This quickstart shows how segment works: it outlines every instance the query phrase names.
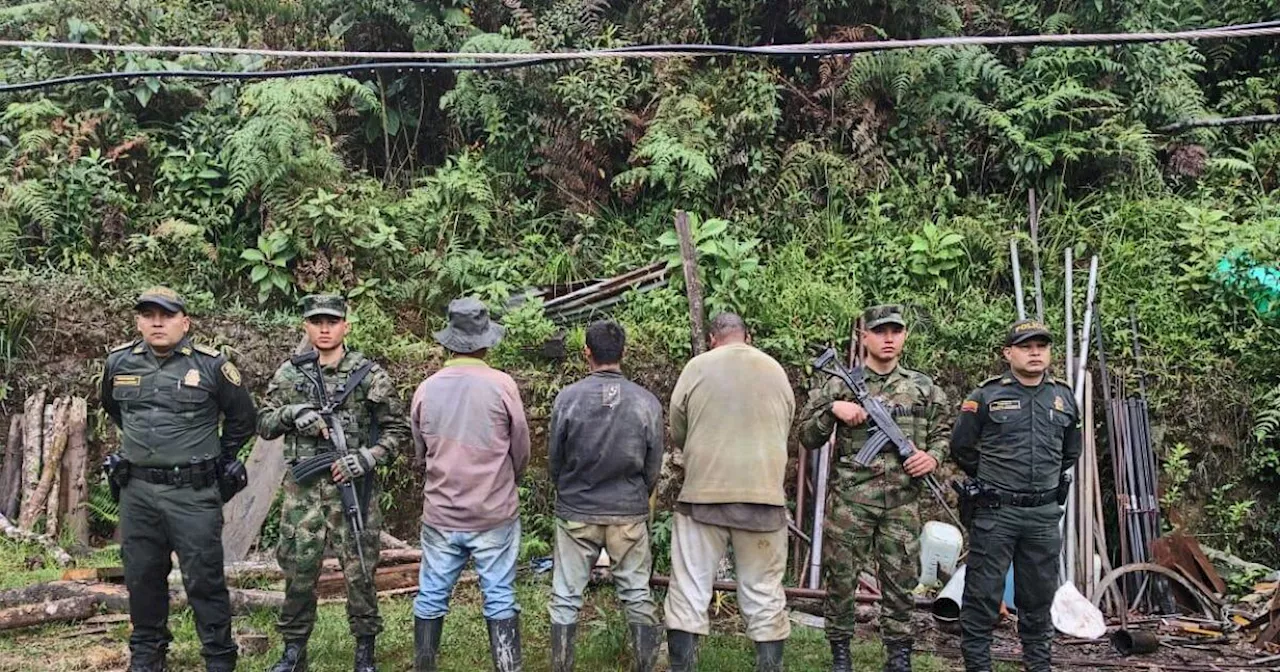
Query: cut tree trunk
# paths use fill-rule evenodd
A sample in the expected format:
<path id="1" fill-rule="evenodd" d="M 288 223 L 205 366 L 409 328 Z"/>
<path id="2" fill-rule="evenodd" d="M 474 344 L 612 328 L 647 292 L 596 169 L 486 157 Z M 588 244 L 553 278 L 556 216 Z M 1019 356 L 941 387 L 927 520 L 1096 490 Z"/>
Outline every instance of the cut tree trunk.
<path id="1" fill-rule="evenodd" d="M 45 390 L 41 389 L 38 393 L 28 398 L 24 404 L 23 437 L 23 476 L 20 508 L 16 515 L 19 517 L 30 508 L 30 502 L 40 481 L 42 450 L 42 434 Z"/>
<path id="2" fill-rule="evenodd" d="M 65 451 L 66 416 L 70 399 L 63 397 L 55 398 L 52 408 L 46 408 L 45 442 L 43 451 L 45 463 L 42 467 L 42 479 L 51 474 L 52 478 L 48 493 L 45 497 L 43 506 L 45 517 L 44 533 L 54 539 L 58 538 L 58 512 L 61 487 L 61 456 Z M 64 435 L 63 450 L 55 461 L 50 459 L 51 448 L 57 441 L 60 433 Z"/>
<path id="3" fill-rule="evenodd" d="M 15 607 L 8 609 L 0 610 L 0 630 L 7 630 L 51 623 L 86 619 L 96 614 L 101 604 L 101 598 L 89 595 Z"/>
<path id="4" fill-rule="evenodd" d="M 88 452 L 86 436 L 87 416 L 87 400 L 77 396 L 72 402 L 68 417 L 68 444 L 63 462 L 62 479 L 64 496 L 62 509 L 76 546 L 82 548 L 89 548 L 89 535 L 88 512 L 86 508 L 88 497 Z"/>
<path id="5" fill-rule="evenodd" d="M 0 513 L 10 518 L 16 517 L 21 496 L 23 475 L 22 469 L 23 453 L 22 414 L 17 414 L 11 418 L 6 447 L 4 467 L 0 479 L 0 489 L 3 499 L 0 503 Z"/>
<path id="6" fill-rule="evenodd" d="M 380 541 L 382 549 L 409 549 L 413 547 L 409 544 L 384 531 L 380 535 Z"/>
<path id="7" fill-rule="evenodd" d="M 677 211 L 675 219 L 675 226 L 679 243 L 690 315 L 692 336 L 692 355 L 696 356 L 706 351 L 707 345 L 705 325 L 703 294 L 698 271 L 697 254 L 688 221 L 688 214 L 684 211 Z"/>
<path id="8" fill-rule="evenodd" d="M 40 514 L 45 509 L 45 505 L 61 467 L 61 457 L 67 445 L 67 407 L 70 401 L 66 398 L 58 398 L 52 405 L 51 422 L 52 428 L 44 434 L 48 440 L 41 478 L 28 506 L 22 511 L 19 526 L 28 531 L 32 529 Z M 53 529 L 57 526 L 50 524 L 48 529 Z"/>
<path id="9" fill-rule="evenodd" d="M 71 564 L 72 558 L 49 537 L 24 530 L 13 524 L 7 517 L 0 515 L 0 533 L 4 536 L 19 542 L 40 544 L 46 548 L 60 568 Z"/>

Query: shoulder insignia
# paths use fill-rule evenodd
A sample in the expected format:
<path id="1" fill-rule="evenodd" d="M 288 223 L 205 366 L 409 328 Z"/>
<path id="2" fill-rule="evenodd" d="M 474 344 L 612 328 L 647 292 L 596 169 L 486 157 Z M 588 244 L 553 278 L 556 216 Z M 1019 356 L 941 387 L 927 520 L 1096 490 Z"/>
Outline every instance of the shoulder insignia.
<path id="1" fill-rule="evenodd" d="M 226 380 L 233 385 L 237 387 L 241 386 L 241 376 L 237 368 L 229 361 L 225 361 L 220 368 L 221 372 Z"/>
<path id="2" fill-rule="evenodd" d="M 183 346 L 177 351 L 181 354 L 185 356 L 191 356 L 192 352 L 192 348 L 189 346 Z"/>
<path id="3" fill-rule="evenodd" d="M 194 350 L 210 357 L 217 357 L 222 355 L 221 351 L 213 347 L 201 344 L 193 345 Z"/>
<path id="4" fill-rule="evenodd" d="M 968 413 L 978 413 L 980 408 L 978 401 L 970 399 L 966 399 L 961 406 L 961 412 Z"/>
<path id="5" fill-rule="evenodd" d="M 108 352 L 115 352 L 124 350 L 132 347 L 138 344 L 140 342 L 136 339 L 113 347 Z"/>
<path id="6" fill-rule="evenodd" d="M 979 385 L 979 387 L 985 387 L 995 382 L 1002 381 L 1003 375 L 996 375 L 998 376 L 993 376 L 982 381 Z"/>

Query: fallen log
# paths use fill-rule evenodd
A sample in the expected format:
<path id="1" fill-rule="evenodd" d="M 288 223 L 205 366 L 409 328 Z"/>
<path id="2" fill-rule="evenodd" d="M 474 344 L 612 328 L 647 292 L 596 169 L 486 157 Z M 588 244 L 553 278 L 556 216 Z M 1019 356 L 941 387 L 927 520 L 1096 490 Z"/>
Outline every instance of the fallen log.
<path id="1" fill-rule="evenodd" d="M 273 561 L 244 561 L 227 564 L 223 569 L 229 585 L 237 585 L 252 581 L 278 581 L 284 579 L 284 575 L 277 562 Z M 409 564 L 417 564 L 421 558 L 421 551 L 417 549 L 387 549 L 380 552 L 378 568 Z M 323 560 L 322 570 L 329 573 L 340 572 L 340 565 L 336 557 Z M 175 577 L 171 577 L 173 583 Z"/>
<path id="2" fill-rule="evenodd" d="M 51 419 L 51 428 L 45 432 L 46 440 L 41 477 L 28 505 L 21 512 L 19 527 L 29 531 L 33 528 L 41 513 L 45 512 L 48 500 L 61 466 L 61 458 L 67 444 L 66 422 L 68 398 L 58 398 L 51 406 L 53 411 L 46 414 L 46 419 Z M 47 522 L 46 526 L 51 532 L 56 530 L 56 516 L 55 519 Z"/>
<path id="3" fill-rule="evenodd" d="M 0 534 L 16 541 L 38 544 L 46 548 L 59 567 L 64 567 L 72 563 L 72 559 L 68 553 L 57 545 L 55 541 L 46 535 L 37 534 L 20 528 L 12 523 L 7 517 L 0 515 Z"/>
<path id="4" fill-rule="evenodd" d="M 404 564 L 376 568 L 374 575 L 375 591 L 383 591 L 410 588 L 418 585 L 420 564 Z M 317 595 L 321 597 L 331 597 L 344 593 L 346 589 L 346 581 L 343 573 L 337 571 L 323 573 L 317 582 L 316 589 Z"/>
<path id="5" fill-rule="evenodd" d="M 66 520 L 66 524 L 77 547 L 87 549 L 90 543 L 88 512 L 86 505 L 88 498 L 88 450 L 86 437 L 87 415 L 87 401 L 81 397 L 76 397 L 72 402 L 68 417 L 68 445 L 64 457 L 62 477 L 64 495 L 62 499 L 61 509 Z"/>
<path id="6" fill-rule="evenodd" d="M 24 401 L 23 433 L 23 475 L 19 510 L 15 519 L 19 519 L 31 507 L 30 503 L 39 483 L 42 454 L 42 433 L 45 392 L 44 388 Z"/>
<path id="7" fill-rule="evenodd" d="M 7 630 L 57 622 L 83 620 L 96 614 L 101 604 L 101 599 L 91 595 L 82 596 L 14 607 L 0 610 L 0 630 Z"/>
<path id="8" fill-rule="evenodd" d="M 380 535 L 380 542 L 383 549 L 408 549 L 412 548 L 410 544 L 384 531 Z"/>
<path id="9" fill-rule="evenodd" d="M 10 518 L 16 517 L 22 491 L 23 469 L 23 447 L 22 414 L 16 414 L 11 418 L 4 460 L 3 472 L 0 476 L 0 492 L 4 492 L 3 499 L 0 503 L 0 513 Z"/>

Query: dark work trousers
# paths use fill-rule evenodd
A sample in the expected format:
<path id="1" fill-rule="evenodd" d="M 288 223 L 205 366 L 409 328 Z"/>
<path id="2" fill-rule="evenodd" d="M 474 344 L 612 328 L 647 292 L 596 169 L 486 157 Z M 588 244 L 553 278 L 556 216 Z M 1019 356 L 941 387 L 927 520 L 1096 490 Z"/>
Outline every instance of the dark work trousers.
<path id="1" fill-rule="evenodd" d="M 990 651 L 993 630 L 999 617 L 999 609 L 1010 561 L 1014 567 L 1014 599 L 1018 612 L 1018 629 L 1023 648 L 1023 661 L 1028 672 L 1048 672 L 1050 668 L 1051 646 L 1054 633 L 1050 611 L 1057 587 L 1061 538 L 1058 524 L 1062 509 L 1053 503 L 1035 507 L 1003 507 L 996 509 L 978 509 L 970 528 L 970 545 L 960 619 L 962 630 L 962 648 L 966 671 L 992 670 Z"/>
<path id="2" fill-rule="evenodd" d="M 223 569 L 222 527 L 223 523 L 222 504 L 217 486 L 199 489 L 150 483 L 132 479 L 121 492 L 120 507 L 123 562 L 133 628 L 130 643 L 131 654 L 138 660 L 148 660 L 163 654 L 172 638 L 168 625 L 169 606 L 168 575 L 172 568 L 170 553 L 177 553 L 188 601 L 194 613 L 198 636 L 202 643 L 201 655 L 208 661 L 235 661 L 238 652 L 231 635 L 232 612 Z"/>

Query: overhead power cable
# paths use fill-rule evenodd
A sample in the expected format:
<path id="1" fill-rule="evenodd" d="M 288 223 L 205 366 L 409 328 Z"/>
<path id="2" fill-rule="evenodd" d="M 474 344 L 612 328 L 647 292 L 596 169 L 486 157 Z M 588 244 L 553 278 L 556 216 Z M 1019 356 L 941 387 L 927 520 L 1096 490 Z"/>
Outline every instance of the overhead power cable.
<path id="1" fill-rule="evenodd" d="M 390 63 L 366 63 L 291 70 L 234 72 L 190 70 L 174 70 L 95 73 L 35 81 L 0 85 L 0 94 L 97 81 L 146 78 L 184 78 L 246 80 L 394 70 L 492 70 L 528 67 L 562 61 L 604 58 L 651 59 L 687 56 L 742 55 L 766 57 L 828 57 L 889 50 L 976 45 L 987 46 L 1043 45 L 1067 47 L 1280 36 L 1280 22 L 1253 24 L 1174 32 L 1112 33 L 949 37 L 920 39 L 801 44 L 754 47 L 695 44 L 644 45 L 611 49 L 557 52 L 397 52 L 273 50 L 204 46 L 130 45 L 0 40 L 0 48 L 79 50 L 124 53 L 249 55 L 271 58 L 394 60 Z"/>

